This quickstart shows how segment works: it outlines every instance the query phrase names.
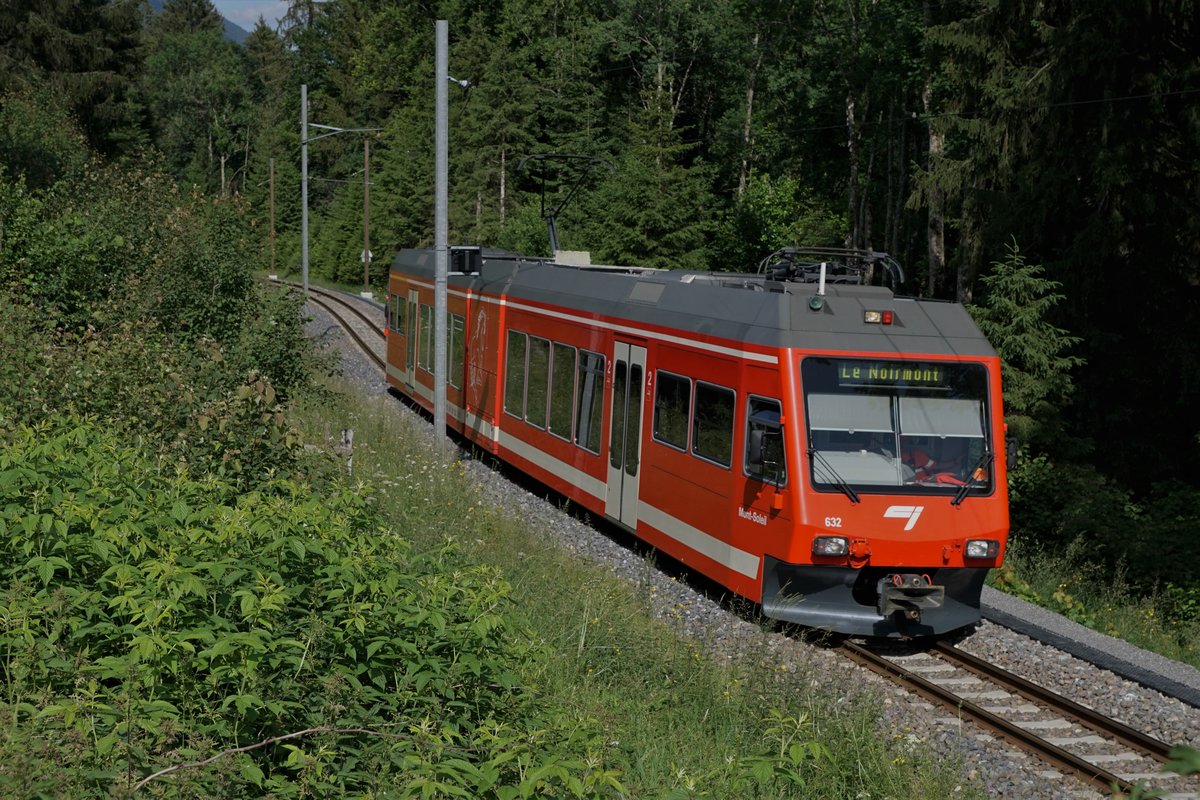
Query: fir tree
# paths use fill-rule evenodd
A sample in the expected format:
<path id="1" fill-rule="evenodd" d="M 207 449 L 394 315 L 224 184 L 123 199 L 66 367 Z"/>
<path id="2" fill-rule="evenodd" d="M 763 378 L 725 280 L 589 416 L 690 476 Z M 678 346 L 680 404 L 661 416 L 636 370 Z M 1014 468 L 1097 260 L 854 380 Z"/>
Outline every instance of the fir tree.
<path id="1" fill-rule="evenodd" d="M 986 290 L 983 303 L 970 307 L 971 313 L 1002 359 L 1002 376 L 1006 418 L 1013 432 L 1037 445 L 1046 443 L 1059 433 L 1058 415 L 1070 401 L 1074 388 L 1070 370 L 1084 363 L 1083 359 L 1067 352 L 1082 340 L 1048 321 L 1053 309 L 1065 296 L 1057 292 L 1061 284 L 1045 277 L 1042 266 L 1028 263 L 1014 239 L 1007 247 L 1007 258 L 992 264 L 992 272 L 980 278 Z"/>

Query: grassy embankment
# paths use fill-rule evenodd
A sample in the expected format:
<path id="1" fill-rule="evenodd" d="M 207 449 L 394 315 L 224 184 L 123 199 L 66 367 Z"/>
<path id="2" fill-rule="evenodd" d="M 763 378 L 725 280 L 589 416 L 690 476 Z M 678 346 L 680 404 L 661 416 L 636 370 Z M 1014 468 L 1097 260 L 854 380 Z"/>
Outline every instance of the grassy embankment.
<path id="1" fill-rule="evenodd" d="M 1110 572 L 1088 561 L 1079 546 L 1071 547 L 1058 554 L 1021 546 L 1018 541 L 1010 547 L 1004 568 L 991 574 L 989 580 L 996 588 L 1059 613 L 1093 629 L 1170 658 L 1200 668 L 1200 616 L 1174 613 L 1180 603 L 1159 593 L 1141 597 L 1131 591 L 1121 572 Z"/>
<path id="2" fill-rule="evenodd" d="M 347 426 L 355 428 L 354 475 L 377 486 L 380 510 L 396 532 L 413 540 L 419 548 L 439 548 L 447 537 L 456 538 L 471 559 L 497 566 L 512 585 L 522 621 L 547 648 L 538 673 L 525 678 L 580 717 L 601 722 L 623 784 L 637 797 L 731 797 L 744 790 L 755 757 L 762 772 L 776 775 L 775 786 L 793 785 L 786 797 L 971 797 L 973 788 L 962 785 L 958 766 L 928 752 L 918 741 L 928 733 L 928 727 L 890 735 L 880 729 L 877 697 L 846 680 L 845 695 L 814 694 L 809 676 L 762 655 L 731 664 L 715 663 L 700 643 L 683 640 L 652 614 L 648 590 L 614 577 L 603 568 L 576 560 L 546 544 L 547 533 L 515 514 L 483 504 L 459 462 L 442 469 L 429 453 L 427 437 L 395 398 L 347 399 L 300 412 L 312 432 L 319 435 Z"/>

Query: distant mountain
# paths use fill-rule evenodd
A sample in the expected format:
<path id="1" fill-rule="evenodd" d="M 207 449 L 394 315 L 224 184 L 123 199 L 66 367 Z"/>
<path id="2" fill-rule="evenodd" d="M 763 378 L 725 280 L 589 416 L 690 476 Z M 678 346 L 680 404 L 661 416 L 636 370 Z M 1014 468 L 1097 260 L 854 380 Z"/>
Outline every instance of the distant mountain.
<path id="1" fill-rule="evenodd" d="M 249 33 L 244 29 L 229 20 L 222 17 L 224 34 L 226 38 L 240 45 L 248 37 Z"/>
<path id="2" fill-rule="evenodd" d="M 225 38 L 239 44 L 243 43 L 249 34 L 246 30 L 222 16 L 223 26 L 223 30 Z M 162 13 L 164 6 L 164 0 L 148 0 L 150 7 L 154 13 Z"/>

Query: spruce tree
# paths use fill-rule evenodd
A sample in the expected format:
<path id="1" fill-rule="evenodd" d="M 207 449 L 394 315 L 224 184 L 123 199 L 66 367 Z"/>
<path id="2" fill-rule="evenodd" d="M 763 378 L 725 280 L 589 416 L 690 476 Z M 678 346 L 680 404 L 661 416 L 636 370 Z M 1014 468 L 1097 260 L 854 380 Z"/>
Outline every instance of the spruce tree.
<path id="1" fill-rule="evenodd" d="M 1083 364 L 1083 359 L 1068 352 L 1082 340 L 1050 322 L 1053 310 L 1065 297 L 1059 291 L 1060 283 L 1045 277 L 1042 266 L 1028 263 L 1014 239 L 1007 247 L 1006 259 L 992 263 L 992 272 L 982 277 L 984 296 L 981 304 L 969 307 L 972 315 L 1001 358 L 1006 421 L 1017 436 L 1041 449 L 1061 434 L 1059 416 L 1071 399 L 1074 389 L 1071 370 Z"/>

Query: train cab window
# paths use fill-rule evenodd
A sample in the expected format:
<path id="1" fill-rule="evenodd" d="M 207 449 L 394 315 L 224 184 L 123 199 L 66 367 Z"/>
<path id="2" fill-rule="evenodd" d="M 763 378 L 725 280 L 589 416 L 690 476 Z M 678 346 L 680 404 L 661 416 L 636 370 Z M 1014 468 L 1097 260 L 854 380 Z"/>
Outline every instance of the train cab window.
<path id="1" fill-rule="evenodd" d="M 529 340 L 525 413 L 526 421 L 542 430 L 546 428 L 548 401 L 550 342 L 546 339 L 530 336 Z"/>
<path id="2" fill-rule="evenodd" d="M 809 357 L 802 364 L 812 480 L 817 487 L 828 486 L 830 490 L 893 491 L 916 494 L 939 493 L 990 493 L 992 453 L 988 443 L 987 372 L 982 364 L 844 359 Z"/>
<path id="3" fill-rule="evenodd" d="M 581 349 L 578 361 L 578 389 L 576 401 L 575 426 L 575 444 L 595 454 L 600 453 L 602 421 L 601 417 L 605 371 L 605 356 Z"/>
<path id="4" fill-rule="evenodd" d="M 433 310 L 431 306 L 423 304 L 420 307 L 420 348 L 418 358 L 418 366 L 427 371 L 431 371 L 433 367 Z"/>
<path id="5" fill-rule="evenodd" d="M 756 480 L 780 486 L 786 485 L 787 475 L 784 441 L 781 425 L 781 405 L 779 400 L 750 396 L 747 411 L 746 448 L 744 466 L 746 475 Z"/>
<path id="6" fill-rule="evenodd" d="M 696 455 L 725 467 L 731 466 L 734 423 L 735 393 L 730 389 L 697 381 L 695 389 L 695 404 L 692 425 L 692 452 Z"/>
<path id="7" fill-rule="evenodd" d="M 686 452 L 688 445 L 688 435 L 691 398 L 691 379 L 659 370 L 657 374 L 653 420 L 653 439 Z"/>
<path id="8" fill-rule="evenodd" d="M 526 334 L 510 330 L 507 337 L 507 348 L 505 364 L 505 383 L 504 410 L 508 413 L 523 419 L 525 407 L 525 383 L 527 338 Z"/>
<path id="9" fill-rule="evenodd" d="M 575 404 L 576 356 L 575 347 L 555 342 L 552 347 L 549 424 L 549 432 L 566 440 L 571 441 L 572 412 Z"/>
<path id="10" fill-rule="evenodd" d="M 447 317 L 447 327 L 449 339 L 448 351 L 450 355 L 450 361 L 447 378 L 447 383 L 456 388 L 462 389 L 464 371 L 465 353 L 464 325 L 465 321 L 463 316 L 450 313 Z"/>

